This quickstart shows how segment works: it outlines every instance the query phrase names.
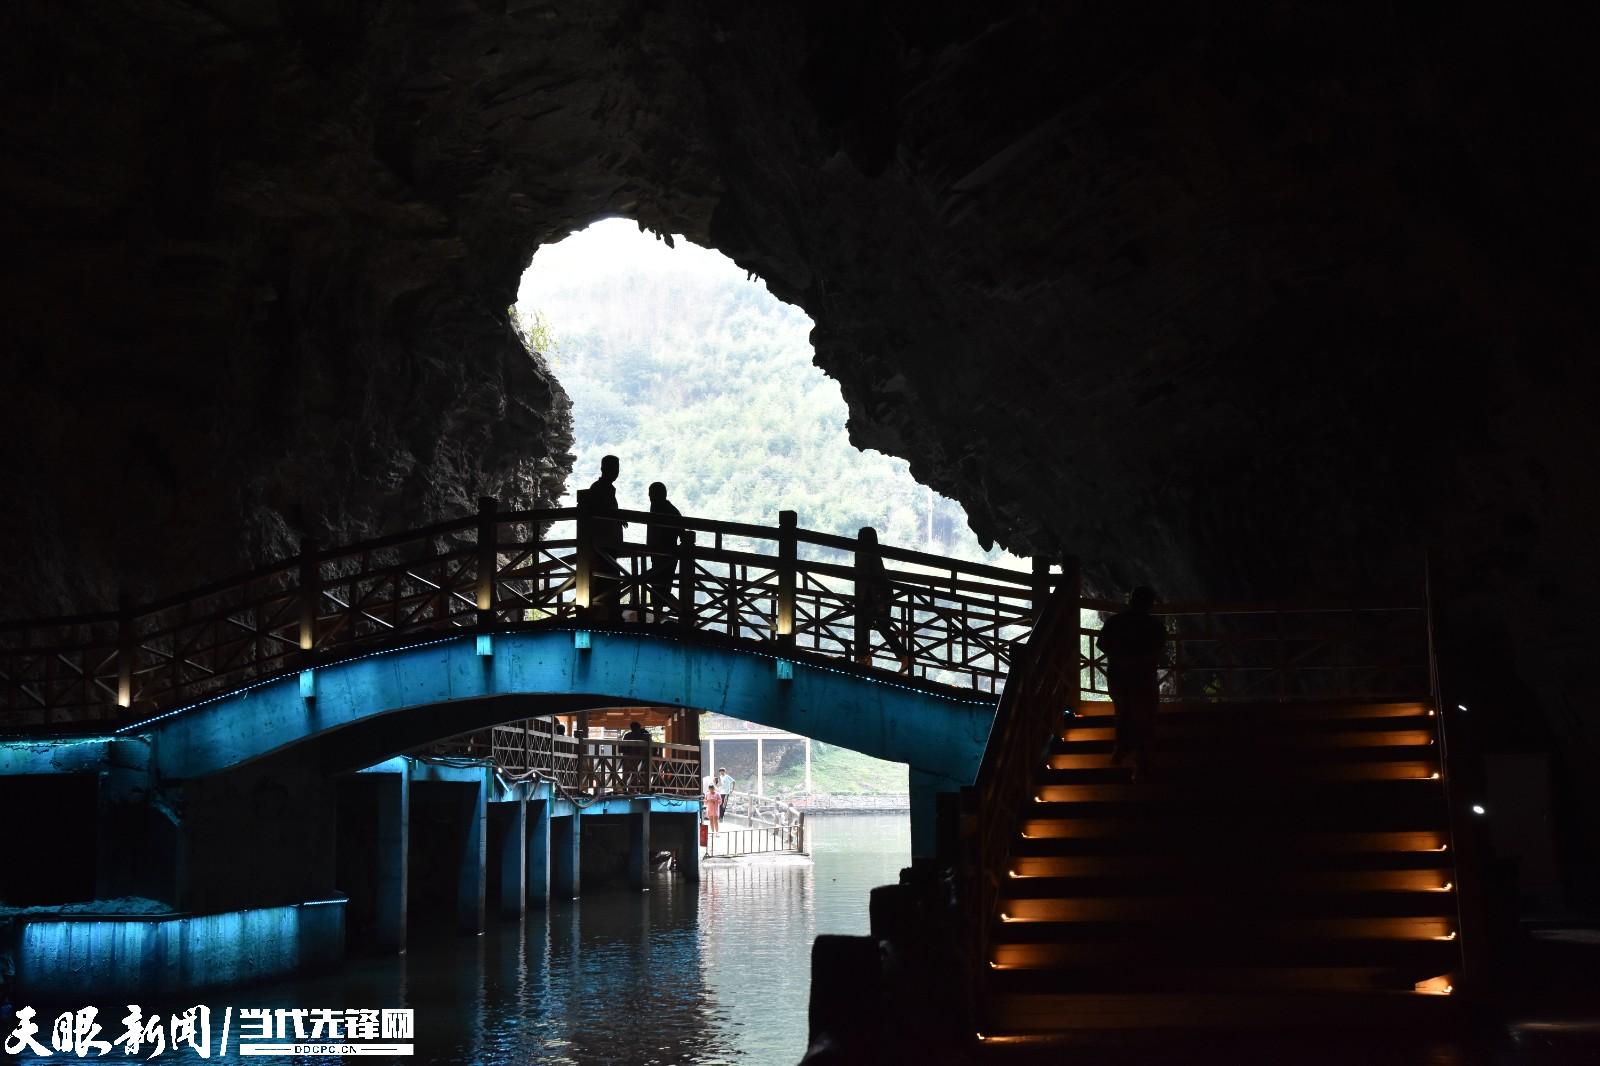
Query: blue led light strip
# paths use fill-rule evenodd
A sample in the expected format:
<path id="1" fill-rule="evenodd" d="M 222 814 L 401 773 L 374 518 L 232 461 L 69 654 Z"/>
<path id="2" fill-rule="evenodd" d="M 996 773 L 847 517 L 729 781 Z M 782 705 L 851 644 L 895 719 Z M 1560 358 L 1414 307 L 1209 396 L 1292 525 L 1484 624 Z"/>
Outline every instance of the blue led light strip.
<path id="1" fill-rule="evenodd" d="M 967 699 L 842 669 L 748 648 L 732 647 L 724 650 L 774 661 L 785 658 L 796 666 L 825 672 L 911 693 L 931 696 L 970 706 L 993 706 L 995 699 Z M 123 735 L 143 729 L 181 714 L 299 675 L 300 670 L 296 669 L 200 700 L 116 729 L 115 735 Z M 316 669 L 328 669 L 378 657 L 413 651 L 485 635 L 476 633 L 457 635 L 369 652 L 317 665 Z M 541 629 L 534 632 L 576 632 L 582 630 L 641 639 L 645 638 L 681 644 L 694 643 L 666 633 L 658 633 L 600 629 L 590 626 L 559 625 Z M 492 637 L 512 636 L 528 630 L 498 630 L 487 633 Z"/>

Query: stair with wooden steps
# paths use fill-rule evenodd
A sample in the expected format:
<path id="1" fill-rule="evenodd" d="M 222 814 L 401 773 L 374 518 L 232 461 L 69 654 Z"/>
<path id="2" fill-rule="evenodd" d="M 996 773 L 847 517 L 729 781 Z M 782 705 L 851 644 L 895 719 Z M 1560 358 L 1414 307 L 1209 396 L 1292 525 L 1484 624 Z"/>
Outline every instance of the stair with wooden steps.
<path id="1" fill-rule="evenodd" d="M 1109 761 L 1115 731 L 1111 704 L 1089 702 L 1069 721 L 1034 778 L 1033 802 L 1020 818 L 992 927 L 979 1026 L 987 1044 L 1036 1043 L 1112 1028 L 1232 1029 L 1326 1023 L 1383 1026 L 1423 1023 L 1445 1003 L 1460 965 L 1454 865 L 1433 712 L 1420 703 L 1164 705 L 1158 719 L 1153 780 L 1132 783 L 1129 769 Z"/>

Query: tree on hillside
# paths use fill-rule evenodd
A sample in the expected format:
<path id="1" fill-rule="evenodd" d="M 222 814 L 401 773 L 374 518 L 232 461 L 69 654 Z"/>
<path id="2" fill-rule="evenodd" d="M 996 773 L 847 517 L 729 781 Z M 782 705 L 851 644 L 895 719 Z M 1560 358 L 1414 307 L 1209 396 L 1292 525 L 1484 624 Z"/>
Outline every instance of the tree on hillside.
<path id="1" fill-rule="evenodd" d="M 903 460 L 850 446 L 846 429 L 847 410 L 836 385 L 811 363 L 810 320 L 729 263 L 727 271 L 675 271 L 668 262 L 608 263 L 607 270 L 540 276 L 535 258 L 533 288 L 539 312 L 523 309 L 530 345 L 560 345 L 556 373 L 572 397 L 577 456 L 572 485 L 587 484 L 604 454 L 617 454 L 622 464 L 617 493 L 624 506 L 644 508 L 648 483 L 661 480 L 683 513 L 771 525 L 781 509 L 794 509 L 804 527 L 850 537 L 863 525 L 875 525 L 883 542 L 967 559 L 1023 565 L 979 547 L 959 506 L 916 483 Z"/>

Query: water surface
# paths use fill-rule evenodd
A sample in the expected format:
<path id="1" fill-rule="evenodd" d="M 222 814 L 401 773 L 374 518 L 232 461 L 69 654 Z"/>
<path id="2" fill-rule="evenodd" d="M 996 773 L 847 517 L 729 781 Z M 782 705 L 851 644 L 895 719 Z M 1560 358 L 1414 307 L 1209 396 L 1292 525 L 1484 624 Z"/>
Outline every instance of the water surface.
<path id="1" fill-rule="evenodd" d="M 658 873 L 647 892 L 617 888 L 587 890 L 581 898 L 530 911 L 523 921 L 492 922 L 485 936 L 417 935 L 404 956 L 351 960 L 338 973 L 198 996 L 220 1017 L 223 1007 L 414 1008 L 416 1057 L 408 1062 L 508 1064 L 794 1064 L 805 1051 L 811 944 L 817 933 L 866 934 L 870 888 L 894 882 L 909 859 L 909 819 L 903 814 L 813 816 L 814 862 L 753 862 L 705 866 L 699 884 Z M 99 1003 L 105 1039 L 115 1038 L 123 1004 Z M 231 1057 L 223 1060 L 252 1064 L 287 1060 Z M 156 1062 L 200 1060 L 168 1052 Z M 119 1049 L 104 1061 L 129 1061 Z"/>

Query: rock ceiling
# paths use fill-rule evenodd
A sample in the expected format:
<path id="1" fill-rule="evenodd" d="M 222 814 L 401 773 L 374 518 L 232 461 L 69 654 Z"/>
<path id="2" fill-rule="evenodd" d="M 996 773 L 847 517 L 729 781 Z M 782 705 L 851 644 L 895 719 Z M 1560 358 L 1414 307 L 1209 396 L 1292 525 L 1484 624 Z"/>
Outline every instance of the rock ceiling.
<path id="1" fill-rule="evenodd" d="M 1547 711 L 1538 725 L 1592 751 L 1597 724 L 1569 713 L 1594 662 L 1595 486 L 1594 83 L 1582 25 L 1531 10 L 1479 14 L 1447 4 L 626 3 L 101 0 L 82 5 L 17 4 L 1 15 L 5 332 L 7 613 L 93 606 L 116 586 L 171 589 L 289 549 L 302 534 L 335 539 L 465 510 L 482 491 L 528 501 L 556 490 L 571 459 L 565 396 L 545 366 L 522 351 L 505 324 L 520 273 L 535 247 L 617 213 L 721 249 L 813 316 L 817 361 L 844 389 L 855 443 L 907 456 L 917 477 L 963 502 L 979 534 L 1021 550 L 1074 550 L 1107 587 L 1150 578 L 1173 596 L 1283 597 L 1350 593 L 1415 598 L 1428 551 L 1465 689 L 1529 695 Z"/>

